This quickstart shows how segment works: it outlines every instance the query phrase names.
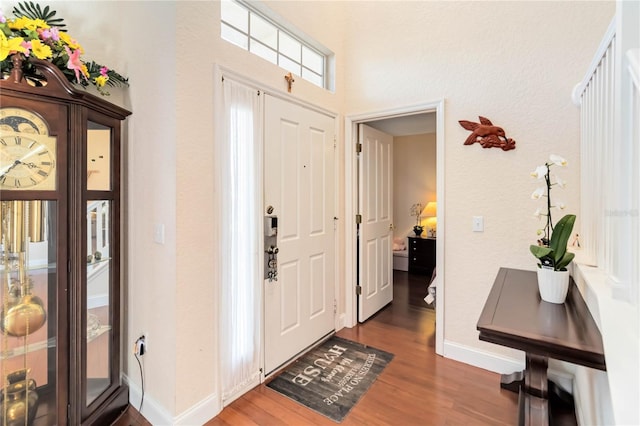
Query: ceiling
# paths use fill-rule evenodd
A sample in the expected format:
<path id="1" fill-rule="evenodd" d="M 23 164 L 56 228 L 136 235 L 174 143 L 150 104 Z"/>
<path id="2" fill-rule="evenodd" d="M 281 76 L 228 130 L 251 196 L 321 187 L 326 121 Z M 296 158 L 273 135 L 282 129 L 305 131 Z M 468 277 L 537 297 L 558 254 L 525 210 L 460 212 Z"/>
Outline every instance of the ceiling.
<path id="1" fill-rule="evenodd" d="M 429 112 L 431 113 L 426 113 L 402 116 L 378 120 L 366 122 L 366 124 L 376 129 L 393 136 L 405 136 L 428 133 L 436 133 L 436 112 Z"/>

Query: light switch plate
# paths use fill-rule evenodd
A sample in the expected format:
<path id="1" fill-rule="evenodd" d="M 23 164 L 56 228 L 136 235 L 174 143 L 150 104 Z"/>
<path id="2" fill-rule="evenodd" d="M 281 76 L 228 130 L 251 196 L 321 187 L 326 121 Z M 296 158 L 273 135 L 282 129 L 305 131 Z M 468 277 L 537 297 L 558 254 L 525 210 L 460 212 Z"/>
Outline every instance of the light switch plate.
<path id="1" fill-rule="evenodd" d="M 483 232 L 484 228 L 484 223 L 483 216 L 473 216 L 472 223 L 472 231 L 475 232 Z"/>
<path id="2" fill-rule="evenodd" d="M 154 227 L 153 238 L 155 243 L 162 244 L 166 243 L 165 242 L 165 228 L 163 224 L 155 224 Z"/>

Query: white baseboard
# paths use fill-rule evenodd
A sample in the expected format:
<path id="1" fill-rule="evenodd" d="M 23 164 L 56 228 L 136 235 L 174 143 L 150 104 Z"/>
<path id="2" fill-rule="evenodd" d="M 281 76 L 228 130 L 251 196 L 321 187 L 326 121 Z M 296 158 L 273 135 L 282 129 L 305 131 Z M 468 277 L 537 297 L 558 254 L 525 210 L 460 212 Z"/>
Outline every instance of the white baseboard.
<path id="1" fill-rule="evenodd" d="M 160 404 L 147 394 L 144 397 L 142 408 L 140 407 L 142 398 L 142 392 L 140 387 L 135 383 L 129 380 L 128 376 L 123 374 L 123 381 L 129 385 L 129 402 L 135 409 L 140 411 L 143 416 L 152 424 L 156 426 L 173 425 L 173 420 L 171 414 L 164 409 Z"/>
<path id="2" fill-rule="evenodd" d="M 204 424 L 220 413 L 222 409 L 218 396 L 214 394 L 206 398 L 179 415 L 174 417 L 156 401 L 148 395 L 145 395 L 141 413 L 152 425 L 157 426 L 199 425 Z M 131 382 L 127 376 L 123 374 L 123 381 L 129 385 L 129 402 L 136 410 L 140 410 L 140 404 L 142 397 L 141 388 L 136 384 Z"/>
<path id="3" fill-rule="evenodd" d="M 492 353 L 486 352 L 478 349 L 445 340 L 443 356 L 467 364 L 480 368 L 502 374 L 509 374 L 514 372 L 523 370 L 525 366 L 524 352 L 521 360 L 506 357 Z"/>
<path id="4" fill-rule="evenodd" d="M 345 327 L 345 320 L 346 316 L 345 313 L 339 314 L 336 326 L 336 331 L 338 331 Z"/>
<path id="5" fill-rule="evenodd" d="M 212 394 L 176 417 L 174 420 L 173 425 L 182 425 L 186 426 L 193 425 L 199 425 L 204 424 L 219 414 L 222 410 L 220 399 L 216 394 Z"/>

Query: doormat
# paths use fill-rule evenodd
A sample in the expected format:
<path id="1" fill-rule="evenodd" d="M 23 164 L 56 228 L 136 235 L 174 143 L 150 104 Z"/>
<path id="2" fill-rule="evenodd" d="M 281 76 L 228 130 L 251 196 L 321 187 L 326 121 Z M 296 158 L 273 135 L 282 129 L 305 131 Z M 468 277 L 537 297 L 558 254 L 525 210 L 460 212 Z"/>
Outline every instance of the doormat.
<path id="1" fill-rule="evenodd" d="M 266 385 L 271 388 L 297 402 L 337 422 L 341 422 L 373 383 L 385 367 L 393 358 L 394 354 L 334 336 L 308 352 L 289 366 Z"/>

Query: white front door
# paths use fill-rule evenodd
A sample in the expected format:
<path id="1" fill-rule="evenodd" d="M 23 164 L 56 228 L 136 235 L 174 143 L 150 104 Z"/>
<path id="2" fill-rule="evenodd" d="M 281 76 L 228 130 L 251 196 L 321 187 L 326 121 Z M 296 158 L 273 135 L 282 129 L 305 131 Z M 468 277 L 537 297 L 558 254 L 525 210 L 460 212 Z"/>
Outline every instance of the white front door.
<path id="1" fill-rule="evenodd" d="M 273 207 L 272 216 L 277 216 L 277 275 L 275 280 L 264 279 L 265 373 L 270 373 L 335 329 L 334 314 L 335 283 L 334 214 L 335 121 L 333 117 L 266 95 L 265 100 L 264 213 L 269 205 Z"/>
<path id="2" fill-rule="evenodd" d="M 359 190 L 359 210 L 362 217 L 359 235 L 359 272 L 358 321 L 363 322 L 393 300 L 393 280 L 392 257 L 393 223 L 393 137 L 363 124 L 359 124 L 359 142 L 362 146 L 360 157 Z"/>

